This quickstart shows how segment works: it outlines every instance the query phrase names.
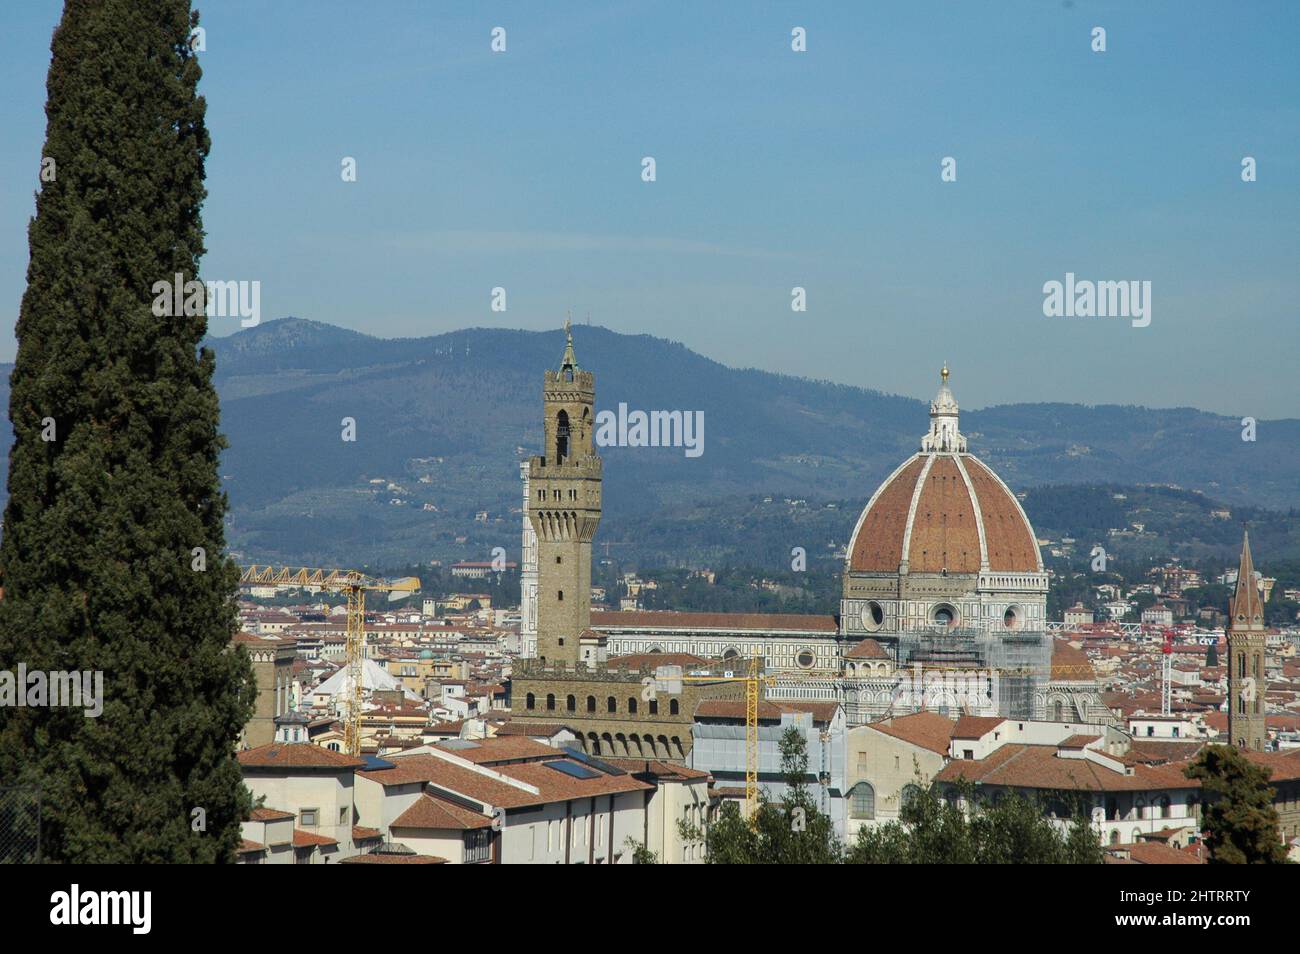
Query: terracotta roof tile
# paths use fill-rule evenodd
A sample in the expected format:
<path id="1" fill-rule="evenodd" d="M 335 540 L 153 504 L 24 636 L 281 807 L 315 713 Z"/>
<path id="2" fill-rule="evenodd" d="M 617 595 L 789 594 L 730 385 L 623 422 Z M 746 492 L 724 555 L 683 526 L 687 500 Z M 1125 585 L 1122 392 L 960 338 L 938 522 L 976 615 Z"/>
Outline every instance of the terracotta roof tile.
<path id="1" fill-rule="evenodd" d="M 784 713 L 811 713 L 815 723 L 827 723 L 831 721 L 840 707 L 836 702 L 795 702 L 783 700 L 760 700 L 758 714 L 760 720 L 779 721 Z M 695 711 L 696 718 L 722 718 L 744 720 L 746 716 L 746 703 L 742 700 L 706 699 L 699 702 Z"/>
<path id="2" fill-rule="evenodd" d="M 423 794 L 391 823 L 391 828 L 415 828 L 439 830 L 466 830 L 490 827 L 493 821 L 490 817 L 442 798 Z"/>
<path id="3" fill-rule="evenodd" d="M 339 843 L 334 839 L 297 829 L 294 829 L 293 836 L 293 846 L 296 848 L 318 846 L 334 846 Z"/>
<path id="4" fill-rule="evenodd" d="M 237 757 L 241 766 L 250 767 L 279 768 L 343 768 L 356 767 L 364 764 L 361 759 L 308 743 L 271 743 L 259 747 L 238 752 Z"/>
<path id="5" fill-rule="evenodd" d="M 614 628 L 629 628 L 714 629 L 739 632 L 748 631 L 785 630 L 838 633 L 838 624 L 834 616 L 742 613 L 696 613 L 669 611 L 626 611 L 612 612 L 592 611 L 591 616 L 592 626 L 599 630 Z"/>
<path id="6" fill-rule="evenodd" d="M 279 820 L 292 819 L 296 817 L 293 813 L 280 810 L 268 807 L 255 808 L 251 811 L 249 820 L 262 822 Z"/>
<path id="7" fill-rule="evenodd" d="M 424 855 L 383 854 L 369 853 L 371 854 L 358 855 L 341 859 L 338 863 L 343 864 L 446 864 L 447 860 L 439 857 Z"/>
<path id="8" fill-rule="evenodd" d="M 889 659 L 893 657 L 874 639 L 867 638 L 861 640 L 845 654 L 845 659 Z"/>
<path id="9" fill-rule="evenodd" d="M 963 715 L 958 719 L 952 735 L 954 739 L 972 740 L 981 738 L 1007 720 L 1001 717 L 992 717 Z"/>
<path id="10" fill-rule="evenodd" d="M 940 754 L 946 755 L 949 751 L 950 743 L 956 723 L 954 719 L 932 712 L 922 711 L 913 714 L 896 717 L 888 721 L 875 722 L 868 724 L 868 728 Z"/>
<path id="11" fill-rule="evenodd" d="M 1185 763 L 1172 763 L 1165 765 L 1135 765 L 1131 775 L 1113 771 L 1086 758 L 1059 758 L 1055 746 L 1004 744 L 984 759 L 952 761 L 935 776 L 938 781 L 953 782 L 964 779 L 985 784 L 1038 790 L 1147 791 L 1159 789 L 1193 789 L 1201 787 L 1199 781 L 1186 778 L 1182 770 Z"/>

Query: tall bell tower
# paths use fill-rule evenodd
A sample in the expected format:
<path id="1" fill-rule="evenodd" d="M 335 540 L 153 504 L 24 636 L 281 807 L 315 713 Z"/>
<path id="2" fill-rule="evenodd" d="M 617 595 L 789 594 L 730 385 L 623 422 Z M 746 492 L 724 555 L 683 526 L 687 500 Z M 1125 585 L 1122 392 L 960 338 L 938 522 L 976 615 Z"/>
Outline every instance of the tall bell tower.
<path id="1" fill-rule="evenodd" d="M 575 358 L 570 323 L 565 320 L 566 346 L 559 370 L 544 371 L 543 390 L 544 437 L 543 454 L 530 458 L 528 475 L 529 499 L 528 515 L 537 539 L 537 657 L 544 665 L 562 663 L 572 668 L 579 660 L 580 638 L 590 625 L 591 544 L 601 517 L 602 461 L 593 448 L 594 416 L 594 374 L 580 369 Z"/>
<path id="2" fill-rule="evenodd" d="M 1247 533 L 1245 533 L 1234 595 L 1230 600 L 1230 622 L 1227 634 L 1228 668 L 1228 730 L 1230 743 L 1243 750 L 1262 751 L 1267 737 L 1265 709 L 1266 684 L 1265 665 L 1266 628 L 1264 624 L 1263 603 L 1256 581 Z"/>

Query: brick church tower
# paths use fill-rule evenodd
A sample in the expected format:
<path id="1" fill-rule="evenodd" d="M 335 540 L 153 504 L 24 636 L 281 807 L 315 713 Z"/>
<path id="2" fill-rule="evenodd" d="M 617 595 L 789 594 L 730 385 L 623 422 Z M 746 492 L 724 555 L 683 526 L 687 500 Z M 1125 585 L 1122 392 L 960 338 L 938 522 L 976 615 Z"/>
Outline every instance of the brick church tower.
<path id="1" fill-rule="evenodd" d="M 566 320 L 566 347 L 559 370 L 544 371 L 543 394 L 544 434 L 543 453 L 529 461 L 528 484 L 530 497 L 528 515 L 537 540 L 537 658 L 542 665 L 562 663 L 572 668 L 580 660 L 580 638 L 589 629 L 592 541 L 601 517 L 602 459 L 594 452 L 594 375 L 577 366 L 570 325 Z"/>
<path id="2" fill-rule="evenodd" d="M 1255 577 L 1247 532 L 1244 537 L 1235 591 L 1230 601 L 1230 622 L 1227 635 L 1229 690 L 1228 730 L 1230 743 L 1243 750 L 1262 751 L 1266 737 L 1265 708 L 1266 683 L 1265 668 L 1266 628 L 1264 624 L 1263 603 Z"/>

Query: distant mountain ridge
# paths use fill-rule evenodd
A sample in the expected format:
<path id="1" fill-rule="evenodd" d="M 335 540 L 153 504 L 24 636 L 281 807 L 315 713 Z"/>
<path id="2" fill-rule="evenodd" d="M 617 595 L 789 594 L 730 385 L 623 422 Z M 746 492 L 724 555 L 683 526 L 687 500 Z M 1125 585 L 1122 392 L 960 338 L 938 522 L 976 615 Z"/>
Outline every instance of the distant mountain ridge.
<path id="1" fill-rule="evenodd" d="M 230 542 L 253 558 L 327 562 L 417 561 L 439 554 L 484 560 L 493 543 L 517 548 L 521 491 L 517 462 L 540 449 L 540 372 L 559 363 L 564 333 L 475 328 L 422 338 L 383 339 L 313 321 L 286 317 L 204 343 L 215 351 L 223 429 L 230 442 L 222 468 L 231 502 Z M 704 454 L 688 460 L 682 448 L 605 448 L 605 515 L 598 540 L 625 541 L 646 521 L 740 494 L 806 495 L 823 500 L 866 498 L 898 463 L 915 451 L 928 423 L 927 403 L 872 390 L 725 366 L 668 340 L 581 325 L 573 330 L 579 363 L 596 374 L 597 408 L 704 411 Z M 1043 484 L 1171 484 L 1201 491 L 1216 500 L 1276 508 L 1300 504 L 1300 420 L 1260 421 L 1258 442 L 1242 442 L 1240 420 L 1195 410 L 1038 403 L 1001 406 L 961 413 L 970 448 L 1017 491 Z M 356 441 L 342 441 L 343 418 L 356 420 Z"/>

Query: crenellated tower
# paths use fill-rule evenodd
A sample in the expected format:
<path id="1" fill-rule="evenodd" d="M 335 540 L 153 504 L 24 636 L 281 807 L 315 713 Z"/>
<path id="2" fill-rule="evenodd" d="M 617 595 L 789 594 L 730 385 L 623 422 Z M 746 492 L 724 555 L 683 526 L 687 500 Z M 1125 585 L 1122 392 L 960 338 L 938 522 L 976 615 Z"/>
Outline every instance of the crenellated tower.
<path id="1" fill-rule="evenodd" d="M 559 370 L 544 371 L 543 392 L 544 436 L 543 453 L 530 459 L 528 474 L 529 502 L 528 515 L 537 540 L 537 658 L 544 664 L 563 663 L 572 668 L 580 658 L 580 638 L 590 625 L 591 544 L 601 517 L 602 461 L 593 448 L 594 414 L 594 376 L 577 365 L 569 321 L 565 321 L 566 346 Z"/>
<path id="2" fill-rule="evenodd" d="M 1245 532 L 1234 596 L 1230 600 L 1230 622 L 1227 634 L 1228 666 L 1228 729 L 1230 744 L 1247 751 L 1263 751 L 1266 738 L 1266 689 L 1265 658 L 1267 629 L 1264 623 L 1263 602 L 1255 576 L 1248 536 Z"/>

